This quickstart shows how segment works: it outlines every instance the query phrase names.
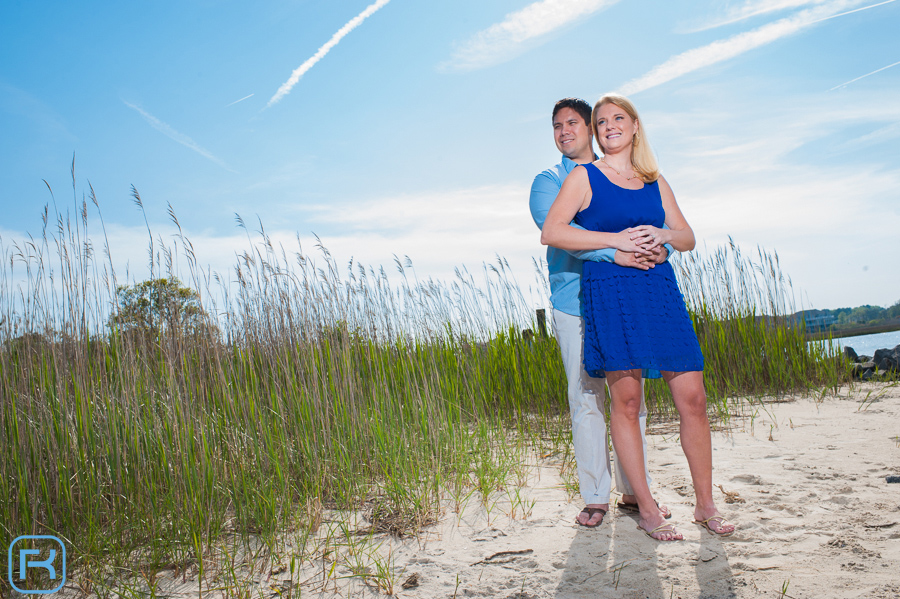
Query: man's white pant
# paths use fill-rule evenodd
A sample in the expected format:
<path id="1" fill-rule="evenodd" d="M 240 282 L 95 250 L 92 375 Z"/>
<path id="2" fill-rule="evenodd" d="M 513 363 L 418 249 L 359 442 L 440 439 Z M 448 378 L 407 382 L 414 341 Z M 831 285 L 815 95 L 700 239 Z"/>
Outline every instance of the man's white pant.
<path id="1" fill-rule="evenodd" d="M 582 318 L 553 309 L 553 329 L 560 348 L 568 384 L 568 398 L 572 422 L 572 432 L 580 490 L 585 504 L 609 504 L 611 488 L 610 458 L 606 424 L 603 409 L 607 394 L 605 379 L 591 377 L 586 373 L 583 363 L 583 342 L 584 328 Z M 647 412 L 643 397 L 643 384 L 642 380 L 642 398 L 639 418 L 648 487 L 652 483 L 647 468 L 647 447 L 645 433 Z M 633 491 L 616 459 L 615 470 L 617 490 L 624 494 L 633 495 Z"/>

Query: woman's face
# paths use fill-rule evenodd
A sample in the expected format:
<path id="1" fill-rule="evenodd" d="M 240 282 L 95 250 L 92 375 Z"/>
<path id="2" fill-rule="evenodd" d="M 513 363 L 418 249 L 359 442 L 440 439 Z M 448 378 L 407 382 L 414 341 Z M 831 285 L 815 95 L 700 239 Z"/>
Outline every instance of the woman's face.
<path id="1" fill-rule="evenodd" d="M 613 103 L 607 103 L 600 108 L 597 115 L 596 126 L 598 142 L 604 154 L 615 153 L 629 147 L 633 141 L 633 137 L 638 128 L 638 122 L 630 117 L 625 110 Z"/>

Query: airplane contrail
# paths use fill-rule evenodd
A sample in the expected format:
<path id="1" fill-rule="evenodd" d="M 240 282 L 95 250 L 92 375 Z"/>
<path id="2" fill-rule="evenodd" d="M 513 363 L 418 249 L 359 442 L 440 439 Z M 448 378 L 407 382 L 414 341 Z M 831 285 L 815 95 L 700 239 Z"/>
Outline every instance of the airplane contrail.
<path id="1" fill-rule="evenodd" d="M 825 17 L 813 22 L 815 23 L 847 15 L 866 10 L 887 4 L 897 1 L 895 0 L 886 0 L 879 3 L 874 4 L 859 8 L 837 14 Z"/>
<path id="2" fill-rule="evenodd" d="M 832 88 L 827 91 L 832 91 L 839 88 L 846 86 L 852 83 L 869 76 L 885 70 L 895 66 L 900 65 L 900 61 L 894 63 L 881 68 L 846 82 Z"/>
<path id="3" fill-rule="evenodd" d="M 243 101 L 255 95 L 255 93 L 252 93 L 240 99 L 226 105 L 225 107 L 229 107 L 233 105 Z"/>
<path id="4" fill-rule="evenodd" d="M 144 110 L 139 106 L 126 101 L 122 100 L 125 105 L 139 113 L 153 128 L 165 135 L 174 141 L 190 149 L 213 162 L 227 169 L 229 168 L 223 161 L 198 144 L 188 136 L 176 130 L 166 123 Z"/>
<path id="5" fill-rule="evenodd" d="M 293 71 L 289 79 L 280 87 L 267 104 L 266 109 L 279 101 L 288 94 L 301 77 L 320 60 L 349 33 L 375 12 L 387 4 L 391 0 L 377 0 L 343 26 L 332 36 L 330 40 L 320 47 L 315 54 Z"/>

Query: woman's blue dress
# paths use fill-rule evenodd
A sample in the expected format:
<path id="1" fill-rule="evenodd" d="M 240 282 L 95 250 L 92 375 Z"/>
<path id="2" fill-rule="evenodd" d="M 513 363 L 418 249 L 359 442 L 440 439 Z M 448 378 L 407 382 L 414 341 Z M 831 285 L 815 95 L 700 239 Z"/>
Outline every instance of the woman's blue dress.
<path id="1" fill-rule="evenodd" d="M 659 371 L 703 371 L 703 357 L 682 295 L 678 287 L 672 266 L 667 262 L 645 271 L 608 262 L 585 261 L 583 265 L 582 288 L 582 307 L 585 324 L 584 359 L 586 372 L 595 377 L 603 377 L 605 371 L 642 369 L 646 378 L 659 378 Z M 612 183 L 598 167 L 589 163 L 586 167 L 593 195 L 590 205 L 575 216 L 575 223 L 588 230 L 606 232 L 619 232 L 627 228 L 647 224 L 662 228 L 666 218 L 657 181 L 636 190 L 625 189 Z"/>

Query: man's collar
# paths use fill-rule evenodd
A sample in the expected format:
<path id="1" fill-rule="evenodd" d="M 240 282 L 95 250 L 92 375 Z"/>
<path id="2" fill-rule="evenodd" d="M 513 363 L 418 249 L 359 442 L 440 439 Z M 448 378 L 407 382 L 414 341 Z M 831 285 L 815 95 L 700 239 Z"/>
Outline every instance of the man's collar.
<path id="1" fill-rule="evenodd" d="M 564 154 L 562 157 L 562 164 L 567 174 L 571 172 L 578 164 L 566 156 Z M 594 160 L 598 160 L 600 158 L 594 153 Z"/>

